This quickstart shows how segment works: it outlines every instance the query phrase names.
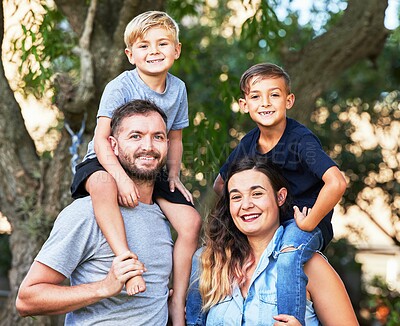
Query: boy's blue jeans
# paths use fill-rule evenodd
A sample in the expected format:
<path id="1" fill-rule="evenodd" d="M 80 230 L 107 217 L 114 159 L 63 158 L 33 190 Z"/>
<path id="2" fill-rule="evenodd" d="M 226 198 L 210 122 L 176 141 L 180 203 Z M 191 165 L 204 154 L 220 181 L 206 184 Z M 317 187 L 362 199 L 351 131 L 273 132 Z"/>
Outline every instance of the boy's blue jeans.
<path id="1" fill-rule="evenodd" d="M 201 326 L 205 325 L 206 318 L 206 314 L 202 312 L 202 299 L 199 290 L 199 278 L 200 256 L 203 248 L 199 248 L 193 256 L 192 261 L 192 266 L 189 286 L 186 304 L 186 326 Z"/>
<path id="2" fill-rule="evenodd" d="M 278 313 L 292 315 L 297 318 L 302 325 L 305 325 L 306 299 L 306 287 L 308 280 L 303 268 L 305 263 L 311 258 L 314 253 L 320 250 L 323 246 L 323 239 L 321 231 L 318 227 L 312 232 L 301 231 L 293 219 L 283 223 L 284 233 L 281 242 L 281 246 L 277 261 L 277 299 Z M 289 248 L 290 251 L 282 252 L 285 248 Z"/>

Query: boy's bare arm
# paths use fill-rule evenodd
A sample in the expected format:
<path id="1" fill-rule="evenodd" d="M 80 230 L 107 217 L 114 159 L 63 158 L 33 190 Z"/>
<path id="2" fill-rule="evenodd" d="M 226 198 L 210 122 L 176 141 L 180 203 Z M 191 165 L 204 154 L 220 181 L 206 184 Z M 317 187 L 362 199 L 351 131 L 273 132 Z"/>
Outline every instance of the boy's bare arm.
<path id="1" fill-rule="evenodd" d="M 300 229 L 310 232 L 315 229 L 315 228 L 321 221 L 334 207 L 340 200 L 346 189 L 346 181 L 339 169 L 335 165 L 325 172 L 322 178 L 324 185 L 321 190 L 313 207 L 308 215 L 301 214 L 302 207 L 298 208 L 295 208 L 295 220 Z"/>
<path id="2" fill-rule="evenodd" d="M 114 153 L 108 138 L 111 134 L 111 127 L 110 125 L 111 119 L 107 117 L 99 117 L 94 137 L 94 148 L 98 159 L 100 163 L 105 169 L 115 180 L 118 188 L 120 204 L 125 206 L 134 207 L 138 205 L 138 191 L 135 184 L 133 182 L 122 167 L 117 157 Z"/>
<path id="3" fill-rule="evenodd" d="M 169 145 L 167 159 L 168 174 L 169 184 L 171 191 L 175 191 L 175 187 L 182 193 L 187 200 L 193 202 L 193 198 L 191 194 L 182 183 L 180 180 L 180 173 L 183 151 L 182 134 L 182 130 L 170 130 L 168 134 Z"/>

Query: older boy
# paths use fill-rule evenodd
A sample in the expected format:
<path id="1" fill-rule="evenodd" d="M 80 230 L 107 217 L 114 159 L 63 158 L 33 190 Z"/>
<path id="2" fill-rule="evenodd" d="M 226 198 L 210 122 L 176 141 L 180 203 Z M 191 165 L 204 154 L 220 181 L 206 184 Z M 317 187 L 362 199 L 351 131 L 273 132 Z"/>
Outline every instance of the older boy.
<path id="1" fill-rule="evenodd" d="M 217 193 L 221 193 L 227 171 L 231 162 L 241 157 L 261 155 L 266 157 L 281 168 L 283 174 L 290 184 L 290 191 L 294 198 L 294 222 L 291 216 L 285 217 L 285 232 L 283 238 L 281 250 L 278 260 L 278 280 L 277 284 L 279 313 L 293 315 L 304 325 L 305 320 L 307 278 L 304 273 L 303 268 L 304 263 L 309 259 L 314 251 L 324 249 L 331 240 L 333 236 L 331 221 L 334 206 L 338 203 L 346 188 L 346 181 L 334 161 L 324 152 L 318 139 L 309 129 L 292 119 L 286 117 L 286 111 L 292 108 L 296 98 L 290 89 L 290 77 L 281 67 L 268 63 L 253 65 L 241 76 L 240 85 L 242 97 L 239 101 L 240 106 L 258 126 L 246 134 L 221 169 L 214 183 L 214 188 Z"/>

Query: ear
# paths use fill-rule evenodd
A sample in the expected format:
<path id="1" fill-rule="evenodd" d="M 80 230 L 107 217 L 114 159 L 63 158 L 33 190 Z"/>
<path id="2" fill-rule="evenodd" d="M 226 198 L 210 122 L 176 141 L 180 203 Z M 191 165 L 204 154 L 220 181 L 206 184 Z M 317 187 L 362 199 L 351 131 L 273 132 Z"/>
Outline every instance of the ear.
<path id="1" fill-rule="evenodd" d="M 282 206 L 285 202 L 287 197 L 287 190 L 286 188 L 282 188 L 277 192 L 277 196 L 278 206 Z"/>
<path id="2" fill-rule="evenodd" d="M 246 113 L 248 113 L 249 112 L 247 107 L 247 103 L 245 99 L 241 98 L 239 100 L 239 106 L 243 112 L 244 111 Z"/>
<path id="3" fill-rule="evenodd" d="M 180 57 L 182 44 L 179 41 L 175 46 L 175 60 L 179 58 Z"/>
<path id="4" fill-rule="evenodd" d="M 108 139 L 110 143 L 112 149 L 115 155 L 118 156 L 119 152 L 118 151 L 118 142 L 116 138 L 112 136 L 109 136 Z"/>
<path id="5" fill-rule="evenodd" d="M 289 110 L 293 107 L 295 100 L 295 95 L 293 93 L 289 93 L 291 94 L 287 95 L 286 102 L 286 109 Z"/>
<path id="6" fill-rule="evenodd" d="M 125 53 L 127 57 L 129 62 L 133 65 L 135 65 L 135 63 L 132 50 L 128 48 L 125 48 Z"/>

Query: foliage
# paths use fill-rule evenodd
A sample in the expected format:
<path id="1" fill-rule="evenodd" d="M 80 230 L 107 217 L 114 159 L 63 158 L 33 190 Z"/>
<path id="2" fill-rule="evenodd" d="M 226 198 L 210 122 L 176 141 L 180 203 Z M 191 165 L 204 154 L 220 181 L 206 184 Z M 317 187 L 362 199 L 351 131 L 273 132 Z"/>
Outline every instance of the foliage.
<path id="1" fill-rule="evenodd" d="M 12 41 L 12 51 L 16 62 L 22 61 L 18 69 L 21 78 L 17 89 L 25 95 L 32 94 L 38 98 L 44 97 L 46 93 L 51 87 L 51 81 L 56 73 L 62 71 L 72 71 L 79 67 L 79 63 L 72 50 L 76 43 L 76 39 L 65 20 L 64 16 L 54 7 L 47 5 L 48 1 L 42 0 L 35 0 L 37 6 L 42 9 L 36 10 L 30 9 L 25 15 L 21 23 L 22 30 L 22 34 L 15 37 Z"/>
<path id="2" fill-rule="evenodd" d="M 374 277 L 368 285 L 367 291 L 369 293 L 366 299 L 362 303 L 363 307 L 371 314 L 375 317 L 372 317 L 382 325 L 391 326 L 395 326 L 400 325 L 400 293 L 391 289 L 385 281 L 378 277 Z"/>
<path id="3" fill-rule="evenodd" d="M 318 103 L 318 108 L 312 118 L 314 122 L 313 128 L 330 154 L 337 162 L 346 175 L 348 183 L 348 187 L 342 201 L 342 206 L 347 209 L 355 204 L 374 221 L 379 224 L 379 220 L 373 216 L 373 208 L 383 204 L 377 201 L 382 198 L 385 206 L 380 208 L 380 219 L 386 207 L 389 211 L 390 221 L 393 227 L 385 232 L 396 244 L 400 243 L 398 238 L 400 231 L 397 223 L 400 215 L 400 160 L 398 156 L 400 144 L 400 91 L 394 91 L 390 93 L 384 93 L 382 100 L 371 104 L 364 102 L 359 98 L 342 100 L 338 103 L 320 99 Z"/>

